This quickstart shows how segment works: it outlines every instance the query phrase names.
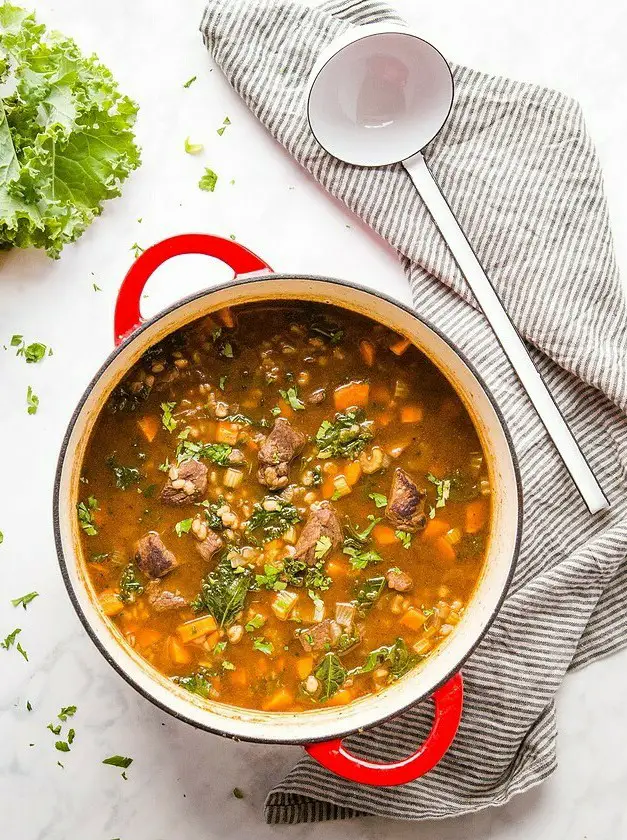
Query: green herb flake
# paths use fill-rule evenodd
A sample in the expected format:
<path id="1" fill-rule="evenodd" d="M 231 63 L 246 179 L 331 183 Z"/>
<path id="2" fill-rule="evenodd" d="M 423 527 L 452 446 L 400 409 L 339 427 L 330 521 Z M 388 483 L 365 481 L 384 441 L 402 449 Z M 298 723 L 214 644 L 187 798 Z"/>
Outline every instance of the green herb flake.
<path id="1" fill-rule="evenodd" d="M 16 646 L 16 649 L 22 656 L 27 662 L 29 661 L 27 652 L 26 652 L 24 648 L 22 647 L 20 642 L 18 642 Z"/>
<path id="2" fill-rule="evenodd" d="M 120 756 L 121 755 L 115 755 L 107 758 L 102 761 L 103 764 L 112 766 L 119 767 L 126 769 L 132 764 L 133 760 L 132 758 Z"/>
<path id="3" fill-rule="evenodd" d="M 431 473 L 427 473 L 427 479 L 436 486 L 436 500 L 435 507 L 440 508 L 444 507 L 449 497 L 451 486 L 451 481 L 448 479 L 438 479 Z"/>
<path id="4" fill-rule="evenodd" d="M 374 650 L 369 653 L 363 666 L 357 669 L 355 673 L 367 673 L 371 672 L 380 665 L 384 663 L 387 665 L 391 679 L 398 679 L 412 669 L 418 661 L 419 657 L 410 653 L 405 642 L 402 638 L 397 638 L 393 645 L 387 646 L 382 646 Z"/>
<path id="5" fill-rule="evenodd" d="M 245 630 L 250 633 L 262 628 L 266 622 L 266 618 L 259 614 L 255 614 L 245 625 Z"/>
<path id="6" fill-rule="evenodd" d="M 205 168 L 205 171 L 198 183 L 199 189 L 210 192 L 214 192 L 218 178 L 218 175 L 214 171 L 209 168 Z"/>
<path id="7" fill-rule="evenodd" d="M 102 291 L 101 287 L 100 287 L 94 282 L 92 285 L 93 289 L 95 292 L 99 292 Z"/>
<path id="8" fill-rule="evenodd" d="M 12 632 L 8 634 L 2 642 L 0 642 L 0 647 L 6 650 L 8 650 L 15 644 L 18 634 L 21 633 L 21 628 L 15 628 Z"/>
<path id="9" fill-rule="evenodd" d="M 183 88 L 187 89 L 188 88 L 197 80 L 197 75 L 194 75 L 183 84 Z"/>
<path id="10" fill-rule="evenodd" d="M 145 249 L 136 242 L 131 245 L 130 250 L 133 251 L 134 258 L 137 259 L 143 253 Z"/>
<path id="11" fill-rule="evenodd" d="M 180 521 L 175 524 L 175 532 L 179 538 L 184 534 L 189 533 L 193 522 L 193 518 L 188 518 Z"/>
<path id="12" fill-rule="evenodd" d="M 0 544 L 2 544 L 4 540 L 4 535 L 2 531 L 0 531 Z"/>
<path id="13" fill-rule="evenodd" d="M 254 504 L 252 513 L 246 524 L 246 534 L 258 537 L 262 543 L 269 542 L 280 537 L 292 526 L 301 521 L 299 511 L 293 504 L 272 496 L 267 496 L 262 502 Z M 266 511 L 266 506 L 273 508 Z"/>
<path id="14" fill-rule="evenodd" d="M 322 535 L 317 541 L 314 548 L 314 555 L 316 560 L 320 560 L 328 554 L 332 547 L 332 543 L 330 538 L 326 535 Z"/>
<path id="15" fill-rule="evenodd" d="M 70 743 L 70 745 L 74 742 L 75 736 L 75 730 L 71 727 L 68 732 L 67 739 L 69 745 Z"/>
<path id="16" fill-rule="evenodd" d="M 122 571 L 119 584 L 119 597 L 125 603 L 134 603 L 136 599 L 144 592 L 144 587 L 138 578 L 136 569 L 133 563 L 129 563 Z"/>
<path id="17" fill-rule="evenodd" d="M 305 405 L 298 396 L 297 389 L 294 387 L 290 387 L 287 391 L 281 390 L 280 393 L 284 401 L 287 402 L 294 411 L 305 410 Z"/>
<path id="18" fill-rule="evenodd" d="M 66 707 L 62 707 L 57 717 L 62 721 L 66 721 L 69 717 L 73 717 L 77 710 L 77 705 L 71 705 Z"/>
<path id="19" fill-rule="evenodd" d="M 17 347 L 16 355 L 24 357 L 26 362 L 31 364 L 39 362 L 45 358 L 46 354 L 52 355 L 51 349 L 49 352 L 47 345 L 39 342 L 34 342 L 26 346 L 21 335 L 13 335 L 11 341 L 11 346 Z"/>
<path id="20" fill-rule="evenodd" d="M 211 690 L 211 683 L 206 677 L 204 672 L 199 672 L 183 677 L 174 677 L 173 681 L 191 693 L 207 699 Z"/>
<path id="21" fill-rule="evenodd" d="M 167 431 L 172 432 L 178 427 L 178 421 L 174 418 L 172 413 L 176 406 L 176 402 L 165 402 L 161 403 L 162 419 L 162 425 Z"/>
<path id="22" fill-rule="evenodd" d="M 372 437 L 371 425 L 366 419 L 362 408 L 336 414 L 333 422 L 326 420 L 322 422 L 315 436 L 315 444 L 318 449 L 318 457 L 323 459 L 332 458 L 353 458 L 360 453 Z"/>
<path id="23" fill-rule="evenodd" d="M 284 591 L 287 587 L 287 583 L 280 578 L 283 571 L 283 565 L 277 566 L 270 564 L 264 564 L 264 574 L 255 574 L 255 580 L 257 588 L 263 588 L 274 591 Z"/>
<path id="24" fill-rule="evenodd" d="M 87 500 L 87 502 L 79 502 L 77 505 L 77 512 L 79 521 L 82 529 L 89 536 L 94 536 L 98 534 L 98 531 L 95 526 L 92 512 L 99 509 L 97 500 L 91 495 Z"/>
<path id="25" fill-rule="evenodd" d="M 40 594 L 34 591 L 27 594 L 11 600 L 11 602 L 14 607 L 21 606 L 26 610 L 27 605 L 33 601 Z"/>
<path id="26" fill-rule="evenodd" d="M 177 463 L 180 464 L 185 461 L 193 459 L 200 460 L 208 460 L 220 466 L 229 466 L 232 448 L 229 444 L 219 443 L 204 443 L 189 440 L 180 433 L 179 440 L 176 451 Z"/>
<path id="27" fill-rule="evenodd" d="M 50 730 L 54 735 L 59 735 L 61 731 L 61 724 L 55 724 L 49 723 L 46 728 Z"/>
<path id="28" fill-rule="evenodd" d="M 369 498 L 373 500 L 377 508 L 383 508 L 387 506 L 388 501 L 386 496 L 380 493 L 369 493 Z"/>
<path id="29" fill-rule="evenodd" d="M 230 358 L 230 359 L 234 358 L 233 348 L 231 342 L 226 342 L 221 346 L 220 354 L 226 358 Z"/>
<path id="30" fill-rule="evenodd" d="M 274 652 L 274 647 L 273 643 L 269 641 L 262 637 L 258 637 L 253 640 L 253 649 L 258 650 L 266 655 L 271 656 Z"/>
<path id="31" fill-rule="evenodd" d="M 65 741 L 59 740 L 55 742 L 55 747 L 58 751 L 65 752 L 70 752 L 70 747 L 68 743 Z"/>
<path id="32" fill-rule="evenodd" d="M 224 375 L 219 377 L 219 386 L 220 390 L 224 392 L 225 390 L 227 380 L 228 376 Z"/>
<path id="33" fill-rule="evenodd" d="M 194 155 L 201 153 L 204 149 L 204 145 L 200 143 L 191 143 L 189 136 L 185 140 L 184 146 L 185 152 L 189 154 Z"/>
<path id="34" fill-rule="evenodd" d="M 223 135 L 225 131 L 227 126 L 228 126 L 232 123 L 231 122 L 228 116 L 224 119 L 222 127 L 221 127 L 217 129 L 217 133 L 220 137 L 221 136 Z"/>
<path id="35" fill-rule="evenodd" d="M 402 546 L 406 550 L 410 548 L 412 540 L 412 535 L 406 531 L 400 530 L 396 530 L 395 533 L 396 538 L 401 542 Z"/>
<path id="36" fill-rule="evenodd" d="M 31 702 L 28 699 L 26 703 L 26 708 L 28 712 L 31 712 L 33 709 Z"/>
<path id="37" fill-rule="evenodd" d="M 27 404 L 27 412 L 29 415 L 33 415 L 37 413 L 40 401 L 38 396 L 34 393 L 30 384 L 27 389 L 27 394 L 26 398 Z"/>
<path id="38" fill-rule="evenodd" d="M 139 483 L 141 478 L 140 471 L 134 467 L 121 465 L 117 461 L 115 455 L 110 455 L 105 462 L 115 477 L 115 484 L 117 488 L 125 491 L 130 487 Z"/>

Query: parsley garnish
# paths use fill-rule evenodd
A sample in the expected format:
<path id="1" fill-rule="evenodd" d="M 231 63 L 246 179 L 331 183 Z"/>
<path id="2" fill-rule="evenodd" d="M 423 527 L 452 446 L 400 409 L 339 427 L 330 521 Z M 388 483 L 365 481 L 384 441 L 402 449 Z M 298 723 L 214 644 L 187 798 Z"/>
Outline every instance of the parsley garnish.
<path id="1" fill-rule="evenodd" d="M 28 656 L 26 651 L 22 647 L 20 642 L 18 642 L 16 646 L 16 650 L 21 654 L 26 661 L 28 661 Z"/>
<path id="2" fill-rule="evenodd" d="M 396 530 L 395 533 L 396 538 L 400 541 L 404 549 L 409 549 L 411 545 L 412 538 L 411 534 L 405 531 L 401 530 Z"/>
<path id="3" fill-rule="evenodd" d="M 134 255 L 135 260 L 136 259 L 143 253 L 145 249 L 135 242 L 131 245 L 130 250 L 132 250 Z"/>
<path id="4" fill-rule="evenodd" d="M 39 398 L 33 391 L 31 386 L 29 385 L 27 389 L 27 412 L 30 416 L 36 414 L 39 406 Z"/>
<path id="5" fill-rule="evenodd" d="M 255 614 L 245 625 L 246 632 L 253 632 L 259 629 L 264 626 L 266 620 L 265 617 L 259 614 Z"/>
<path id="6" fill-rule="evenodd" d="M 162 424 L 165 429 L 170 432 L 174 431 L 178 425 L 178 421 L 174 419 L 172 413 L 176 406 L 176 402 L 165 402 L 161 403 L 162 417 Z"/>
<path id="7" fill-rule="evenodd" d="M 320 560 L 329 552 L 332 547 L 332 543 L 330 538 L 326 535 L 322 535 L 317 541 L 314 548 L 314 555 L 316 560 Z"/>
<path id="8" fill-rule="evenodd" d="M 106 464 L 112 472 L 115 478 L 115 482 L 117 489 L 126 490 L 133 485 L 139 483 L 141 475 L 138 469 L 134 467 L 124 466 L 117 462 L 115 455 L 110 455 L 106 460 Z"/>
<path id="9" fill-rule="evenodd" d="M 62 721 L 66 721 L 68 717 L 73 717 L 77 710 L 77 705 L 71 705 L 66 707 L 62 707 L 57 717 Z"/>
<path id="10" fill-rule="evenodd" d="M 209 168 L 205 168 L 205 171 L 198 183 L 199 188 L 205 191 L 214 192 L 215 188 L 218 178 L 217 174 Z"/>
<path id="11" fill-rule="evenodd" d="M 193 522 L 193 518 L 188 518 L 180 521 L 175 524 L 175 532 L 179 538 L 185 533 L 189 533 Z"/>
<path id="12" fill-rule="evenodd" d="M 95 536 L 98 532 L 94 524 L 92 512 L 99 509 L 97 500 L 92 495 L 87 499 L 87 503 L 83 502 L 79 502 L 77 505 L 77 511 L 79 520 L 81 527 L 88 536 Z"/>
<path id="13" fill-rule="evenodd" d="M 269 641 L 262 637 L 256 637 L 253 641 L 253 648 L 260 651 L 266 655 L 272 655 L 274 651 L 274 647 L 273 643 Z"/>
<path id="14" fill-rule="evenodd" d="M 371 515 L 367 518 L 371 521 L 361 532 L 350 523 L 347 525 L 348 535 L 344 540 L 343 549 L 343 553 L 349 557 L 349 562 L 354 569 L 365 569 L 368 565 L 381 562 L 382 558 L 377 551 L 368 547 L 370 540 L 370 535 L 373 529 L 381 520 Z"/>
<path id="15" fill-rule="evenodd" d="M 119 755 L 115 755 L 110 757 L 103 760 L 102 763 L 108 765 L 119 767 L 126 769 L 130 766 L 134 759 L 128 757 L 124 757 Z"/>
<path id="16" fill-rule="evenodd" d="M 300 522 L 301 518 L 297 508 L 290 503 L 277 498 L 268 496 L 262 503 L 255 503 L 252 513 L 246 524 L 246 533 L 250 535 L 257 533 L 263 543 L 279 538 L 293 525 Z M 265 510 L 263 504 L 267 500 L 277 507 L 273 510 Z"/>
<path id="17" fill-rule="evenodd" d="M 366 421 L 363 409 L 356 409 L 345 413 L 337 413 L 333 422 L 326 420 L 322 422 L 315 436 L 315 444 L 318 449 L 318 456 L 324 459 L 333 457 L 352 458 L 359 454 L 371 438 L 370 423 Z"/>
<path id="18" fill-rule="evenodd" d="M 202 143 L 192 143 L 189 137 L 186 137 L 184 145 L 185 152 L 193 155 L 198 154 L 203 151 L 204 147 Z"/>
<path id="19" fill-rule="evenodd" d="M 11 603 L 15 607 L 22 605 L 25 610 L 27 605 L 36 598 L 40 594 L 34 591 L 15 599 L 12 599 Z"/>
<path id="20" fill-rule="evenodd" d="M 222 137 L 227 126 L 231 124 L 231 122 L 228 116 L 224 119 L 222 127 L 221 127 L 217 129 L 217 134 Z"/>
<path id="21" fill-rule="evenodd" d="M 436 486 L 436 499 L 435 508 L 441 508 L 445 506 L 450 494 L 451 482 L 449 479 L 438 479 L 431 473 L 427 473 L 427 479 Z"/>
<path id="22" fill-rule="evenodd" d="M 294 386 L 286 390 L 280 390 L 280 394 L 284 401 L 287 402 L 294 411 L 304 410 L 305 406 L 298 396 L 297 390 Z"/>
<path id="23" fill-rule="evenodd" d="M 387 506 L 388 501 L 386 496 L 382 494 L 378 493 L 369 493 L 369 498 L 373 500 L 377 508 L 383 508 Z"/>
<path id="24" fill-rule="evenodd" d="M 183 84 L 183 87 L 187 89 L 188 88 L 196 81 L 197 77 L 198 76 L 194 75 Z"/>
<path id="25" fill-rule="evenodd" d="M 21 634 L 21 628 L 15 628 L 12 632 L 8 634 L 2 642 L 0 642 L 0 647 L 8 651 L 15 643 L 17 637 L 20 632 Z"/>
<path id="26" fill-rule="evenodd" d="M 70 747 L 66 741 L 63 741 L 59 740 L 55 742 L 55 748 L 59 751 L 64 752 L 68 752 L 70 751 Z"/>
<path id="27" fill-rule="evenodd" d="M 45 356 L 48 351 L 48 347 L 44 343 L 36 342 L 26 345 L 21 335 L 13 335 L 11 341 L 11 346 L 18 348 L 16 352 L 16 356 L 24 356 L 26 363 L 39 363 Z M 48 355 L 53 355 L 51 350 Z"/>
<path id="28" fill-rule="evenodd" d="M 228 377 L 226 375 L 222 375 L 219 379 L 219 386 L 220 390 L 224 392 L 226 386 L 226 382 Z"/>
<path id="29" fill-rule="evenodd" d="M 228 466 L 229 462 L 229 457 L 232 451 L 232 446 L 222 443 L 206 443 L 191 441 L 181 437 L 182 433 L 180 434 L 176 452 L 177 461 L 179 464 L 185 461 L 193 459 L 202 459 L 209 460 L 221 466 Z"/>
<path id="30" fill-rule="evenodd" d="M 4 540 L 4 536 L 2 531 L 0 531 L 0 544 L 2 544 Z"/>
<path id="31" fill-rule="evenodd" d="M 258 587 L 276 591 L 281 591 L 287 588 L 287 583 L 279 578 L 283 571 L 283 566 L 276 566 L 269 564 L 264 564 L 264 574 L 256 574 L 255 578 L 256 584 Z"/>
<path id="32" fill-rule="evenodd" d="M 206 671 L 204 670 L 185 677 L 174 677 L 173 681 L 184 688 L 191 693 L 195 694 L 204 698 L 208 698 L 211 690 L 211 682 L 205 677 Z"/>
<path id="33" fill-rule="evenodd" d="M 134 564 L 130 563 L 123 570 L 120 578 L 119 587 L 119 592 L 121 600 L 126 603 L 133 603 L 137 597 L 144 593 L 144 587 L 138 578 Z"/>

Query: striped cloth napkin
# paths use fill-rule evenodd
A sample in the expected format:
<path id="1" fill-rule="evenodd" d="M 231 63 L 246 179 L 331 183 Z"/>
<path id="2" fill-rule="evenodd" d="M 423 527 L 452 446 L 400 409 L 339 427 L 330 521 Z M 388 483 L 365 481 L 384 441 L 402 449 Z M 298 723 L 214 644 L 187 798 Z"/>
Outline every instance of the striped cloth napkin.
<path id="1" fill-rule="evenodd" d="M 476 365 L 504 411 L 520 463 L 524 487 L 524 538 L 518 567 L 509 595 L 488 635 L 464 667 L 466 702 L 458 737 L 444 760 L 424 778 L 398 788 L 371 788 L 344 781 L 305 757 L 267 797 L 265 812 L 268 823 L 310 821 L 373 814 L 411 820 L 452 816 L 503 803 L 549 776 L 556 767 L 556 692 L 567 671 L 585 665 L 627 643 L 627 420 L 627 309 L 615 262 L 599 166 L 577 103 L 558 92 L 454 66 L 457 99 L 446 127 L 425 151 L 428 163 L 500 294 L 611 501 L 611 511 L 593 518 L 588 514 L 542 426 L 402 166 L 365 170 L 336 161 L 320 149 L 307 127 L 304 93 L 310 70 L 321 48 L 352 25 L 400 19 L 380 0 L 333 0 L 315 8 L 274 0 L 209 0 L 201 26 L 206 45 L 237 93 L 280 143 L 324 188 L 337 197 L 396 248 L 411 287 L 415 309 L 442 329 Z M 423 739 L 432 721 L 428 702 L 347 741 L 350 747 L 374 760 L 392 761 L 410 754 Z"/>

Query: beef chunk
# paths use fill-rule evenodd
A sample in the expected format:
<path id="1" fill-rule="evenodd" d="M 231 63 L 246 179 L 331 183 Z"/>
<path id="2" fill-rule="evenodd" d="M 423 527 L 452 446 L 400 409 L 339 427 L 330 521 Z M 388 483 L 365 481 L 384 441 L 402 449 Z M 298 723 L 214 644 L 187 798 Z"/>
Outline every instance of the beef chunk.
<path id="1" fill-rule="evenodd" d="M 389 570 L 385 575 L 388 587 L 393 590 L 400 592 L 405 592 L 411 589 L 413 585 L 412 578 L 407 573 L 395 568 Z"/>
<path id="2" fill-rule="evenodd" d="M 312 392 L 306 399 L 307 403 L 314 405 L 322 403 L 326 398 L 326 391 L 323 387 Z"/>
<path id="3" fill-rule="evenodd" d="M 280 489 L 288 485 L 289 479 L 289 469 L 291 461 L 300 453 L 306 441 L 306 437 L 292 428 L 288 420 L 282 417 L 277 417 L 272 430 L 261 447 L 258 454 L 259 461 L 258 476 L 259 482 L 272 490 Z"/>
<path id="4" fill-rule="evenodd" d="M 298 638 L 306 652 L 319 651 L 325 651 L 335 646 L 342 634 L 342 628 L 334 619 L 326 619 L 318 624 L 300 631 Z"/>
<path id="5" fill-rule="evenodd" d="M 179 594 L 167 590 L 163 590 L 157 581 L 153 581 L 147 585 L 147 593 L 148 601 L 156 612 L 164 612 L 182 608 L 188 605 L 187 600 Z"/>
<path id="6" fill-rule="evenodd" d="M 414 482 L 404 470 L 397 468 L 394 473 L 392 484 L 388 498 L 388 504 L 386 510 L 386 517 L 395 528 L 410 532 L 414 532 L 425 527 L 427 520 L 424 510 L 426 495 L 426 490 L 418 488 Z"/>
<path id="7" fill-rule="evenodd" d="M 178 563 L 173 553 L 167 549 L 158 534 L 158 533 L 151 531 L 139 540 L 136 547 L 136 563 L 140 570 L 148 576 L 152 578 L 158 578 L 162 577 L 177 567 Z"/>
<path id="8" fill-rule="evenodd" d="M 222 548 L 223 542 L 220 536 L 209 528 L 206 539 L 196 543 L 196 548 L 204 561 L 209 561 L 216 552 Z"/>
<path id="9" fill-rule="evenodd" d="M 207 475 L 208 471 L 206 465 L 196 460 L 192 459 L 183 462 L 178 466 L 171 467 L 168 474 L 168 479 L 161 492 L 160 499 L 165 505 L 183 505 L 195 501 L 204 494 L 207 487 Z"/>
<path id="10" fill-rule="evenodd" d="M 316 507 L 312 507 L 306 523 L 295 546 L 295 559 L 304 560 L 310 567 L 316 563 L 315 548 L 318 541 L 323 535 L 331 540 L 331 547 L 325 556 L 327 556 L 341 544 L 343 539 L 343 532 L 334 508 L 327 502 L 322 502 Z"/>

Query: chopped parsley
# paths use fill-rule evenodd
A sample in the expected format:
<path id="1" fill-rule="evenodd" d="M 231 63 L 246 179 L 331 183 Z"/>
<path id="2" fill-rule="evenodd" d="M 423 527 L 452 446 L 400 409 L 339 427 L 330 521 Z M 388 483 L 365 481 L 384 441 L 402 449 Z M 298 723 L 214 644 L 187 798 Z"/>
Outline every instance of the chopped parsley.
<path id="1" fill-rule="evenodd" d="M 350 522 L 347 526 L 348 536 L 345 537 L 343 545 L 343 553 L 349 557 L 349 561 L 352 568 L 361 570 L 366 568 L 371 564 L 377 563 L 382 561 L 381 555 L 375 550 L 369 547 L 371 531 L 382 520 L 371 515 L 367 518 L 371 521 L 361 532 Z"/>
<path id="2" fill-rule="evenodd" d="M 221 136 L 223 135 L 225 131 L 227 126 L 231 124 L 231 122 L 228 116 L 226 116 L 221 127 L 217 129 L 217 133 L 220 137 Z"/>
<path id="3" fill-rule="evenodd" d="M 265 617 L 259 614 L 255 614 L 245 625 L 246 632 L 253 632 L 263 627 L 266 621 Z"/>
<path id="4" fill-rule="evenodd" d="M 226 386 L 226 382 L 228 377 L 226 375 L 222 375 L 219 379 L 219 386 L 220 390 L 224 392 Z"/>
<path id="5" fill-rule="evenodd" d="M 69 744 L 73 744 L 75 737 L 75 730 L 71 727 L 68 732 L 67 740 Z"/>
<path id="6" fill-rule="evenodd" d="M 317 541 L 314 548 L 314 555 L 316 560 L 321 560 L 329 552 L 332 547 L 332 542 L 329 536 L 323 534 Z"/>
<path id="7" fill-rule="evenodd" d="M 91 285 L 93 286 L 93 290 L 96 292 L 102 291 L 102 290 L 95 282 Z"/>
<path id="8" fill-rule="evenodd" d="M 409 549 L 411 545 L 412 539 L 412 534 L 402 530 L 396 530 L 395 533 L 396 538 L 400 541 L 404 549 Z"/>
<path id="9" fill-rule="evenodd" d="M 218 465 L 223 466 L 228 466 L 232 448 L 229 444 L 221 443 L 206 443 L 191 441 L 186 438 L 179 435 L 179 441 L 176 451 L 177 463 L 180 464 L 184 461 L 195 459 L 200 459 L 209 460 Z"/>
<path id="10" fill-rule="evenodd" d="M 450 479 L 438 479 L 431 473 L 427 473 L 427 479 L 436 486 L 436 499 L 435 508 L 441 508 L 445 506 L 450 494 L 451 484 Z"/>
<path id="11" fill-rule="evenodd" d="M 301 399 L 298 397 L 298 393 L 296 387 L 291 387 L 286 390 L 280 390 L 280 394 L 284 401 L 289 404 L 294 411 L 304 410 L 305 406 Z"/>
<path id="12" fill-rule="evenodd" d="M 192 143 L 189 137 L 186 137 L 184 145 L 185 152 L 193 155 L 198 154 L 203 151 L 204 145 L 200 143 Z"/>
<path id="13" fill-rule="evenodd" d="M 263 637 L 256 637 L 253 641 L 253 648 L 269 656 L 274 653 L 274 647 L 273 643 L 267 640 Z"/>
<path id="14" fill-rule="evenodd" d="M 18 642 L 16 646 L 16 650 L 21 654 L 26 661 L 28 661 L 28 657 L 27 653 L 22 646 L 20 642 Z"/>
<path id="15" fill-rule="evenodd" d="M 316 589 L 321 591 L 325 591 L 329 589 L 332 583 L 332 579 L 324 573 L 324 561 L 320 560 L 312 566 L 307 568 L 304 578 L 304 586 L 309 589 Z"/>
<path id="16" fill-rule="evenodd" d="M 389 671 L 391 680 L 399 678 L 411 670 L 418 661 L 418 657 L 410 653 L 405 642 L 402 638 L 397 638 L 393 645 L 387 646 L 382 646 L 374 650 L 369 653 L 363 666 L 355 670 L 358 673 L 369 673 L 382 664 L 386 664 Z"/>
<path id="17" fill-rule="evenodd" d="M 388 501 L 386 496 L 380 493 L 369 493 L 369 498 L 373 500 L 377 508 L 383 508 L 387 506 Z"/>
<path id="18" fill-rule="evenodd" d="M 17 347 L 16 356 L 24 356 L 26 363 L 37 363 L 44 359 L 47 353 L 52 356 L 52 352 L 44 343 L 36 342 L 26 345 L 21 335 L 13 335 L 11 341 L 11 347 Z"/>
<path id="19" fill-rule="evenodd" d="M 69 717 L 73 717 L 77 710 L 77 705 L 71 705 L 66 707 L 62 707 L 57 717 L 62 721 L 66 721 Z"/>
<path id="20" fill-rule="evenodd" d="M 174 677 L 173 681 L 184 688 L 191 693 L 200 696 L 204 698 L 208 698 L 211 690 L 211 683 L 207 678 L 207 671 L 205 669 L 185 677 Z"/>
<path id="21" fill-rule="evenodd" d="M 264 564 L 264 574 L 255 574 L 255 580 L 257 587 L 277 591 L 281 591 L 287 589 L 287 583 L 281 577 L 283 570 L 283 566 L 277 566 L 270 564 Z"/>
<path id="22" fill-rule="evenodd" d="M 57 724 L 49 723 L 46 728 L 50 730 L 54 735 L 59 735 L 61 732 L 61 724 Z"/>
<path id="23" fill-rule="evenodd" d="M 230 359 L 234 358 L 233 348 L 231 343 L 227 341 L 222 344 L 219 351 L 221 355 L 225 357 Z"/>
<path id="24" fill-rule="evenodd" d="M 120 756 L 121 755 L 114 755 L 107 758 L 102 761 L 103 764 L 112 766 L 119 767 L 126 769 L 132 764 L 133 760 L 132 758 Z"/>
<path id="25" fill-rule="evenodd" d="M 134 257 L 136 259 L 143 253 L 145 249 L 135 242 L 131 245 L 130 250 L 133 251 Z"/>
<path id="26" fill-rule="evenodd" d="M 8 650 L 15 644 L 18 634 L 21 633 L 21 628 L 15 628 L 12 632 L 8 634 L 2 642 L 0 642 L 0 647 L 6 650 Z"/>
<path id="27" fill-rule="evenodd" d="M 87 502 L 79 502 L 77 505 L 77 511 L 78 517 L 81 527 L 88 536 L 93 536 L 97 535 L 98 531 L 94 523 L 92 512 L 99 509 L 97 500 L 92 496 L 88 497 Z"/>
<path id="28" fill-rule="evenodd" d="M 123 570 L 120 578 L 119 587 L 119 592 L 121 600 L 125 603 L 133 603 L 144 591 L 144 587 L 137 576 L 137 572 L 133 563 L 129 563 Z"/>
<path id="29" fill-rule="evenodd" d="M 353 458 L 360 453 L 372 437 L 370 429 L 370 422 L 366 421 L 364 409 L 355 409 L 344 413 L 337 413 L 333 422 L 326 420 L 322 422 L 315 436 L 315 444 L 318 450 L 318 457 L 325 459 L 334 457 L 345 458 Z"/>
<path id="30" fill-rule="evenodd" d="M 214 192 L 215 188 L 218 178 L 217 174 L 209 168 L 205 168 L 205 171 L 198 183 L 199 188 L 205 191 Z"/>
<path id="31" fill-rule="evenodd" d="M 293 525 L 300 522 L 301 518 L 297 508 L 290 503 L 275 497 L 268 496 L 260 503 L 255 503 L 252 513 L 246 524 L 246 534 L 258 537 L 264 543 L 279 538 Z M 262 504 L 271 500 L 276 509 L 266 511 Z"/>
<path id="32" fill-rule="evenodd" d="M 194 75 L 183 84 L 183 88 L 187 89 L 188 88 L 196 81 L 197 77 L 198 76 Z"/>
<path id="33" fill-rule="evenodd" d="M 112 472 L 115 478 L 115 483 L 117 488 L 125 491 L 134 484 L 138 484 L 141 478 L 139 470 L 136 467 L 124 466 L 118 463 L 114 453 L 106 459 L 106 464 Z"/>
<path id="34" fill-rule="evenodd" d="M 232 792 L 234 797 L 237 799 L 244 799 L 244 794 L 240 788 L 235 787 Z"/>
<path id="35" fill-rule="evenodd" d="M 11 600 L 11 602 L 14 607 L 21 606 L 26 610 L 27 605 L 33 601 L 39 594 L 38 592 L 34 591 L 27 594 Z"/>
<path id="36" fill-rule="evenodd" d="M 26 708 L 29 712 L 33 710 L 33 708 L 31 703 L 28 699 L 26 703 Z"/>
<path id="37" fill-rule="evenodd" d="M 179 538 L 185 533 L 189 533 L 193 522 L 193 518 L 188 518 L 180 521 L 175 524 L 175 532 Z"/>
<path id="38" fill-rule="evenodd" d="M 64 752 L 68 752 L 70 751 L 70 747 L 66 741 L 63 741 L 59 740 L 55 742 L 55 748 L 59 751 Z"/>
<path id="39" fill-rule="evenodd" d="M 36 414 L 39 406 L 39 398 L 33 391 L 30 385 L 27 388 L 27 412 L 30 416 Z"/>
<path id="40" fill-rule="evenodd" d="M 2 544 L 4 540 L 4 536 L 2 531 L 0 531 L 0 544 Z"/>
<path id="41" fill-rule="evenodd" d="M 172 432 L 178 427 L 178 421 L 174 418 L 172 413 L 176 406 L 176 402 L 165 402 L 160 405 L 162 412 L 162 425 L 167 431 Z"/>

